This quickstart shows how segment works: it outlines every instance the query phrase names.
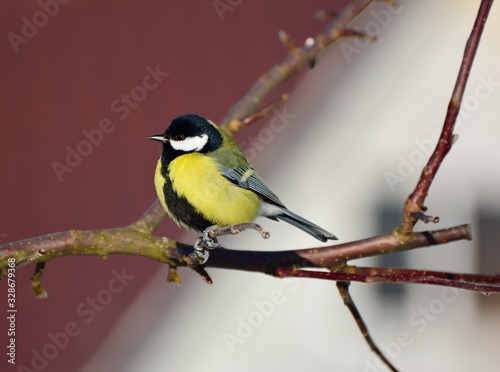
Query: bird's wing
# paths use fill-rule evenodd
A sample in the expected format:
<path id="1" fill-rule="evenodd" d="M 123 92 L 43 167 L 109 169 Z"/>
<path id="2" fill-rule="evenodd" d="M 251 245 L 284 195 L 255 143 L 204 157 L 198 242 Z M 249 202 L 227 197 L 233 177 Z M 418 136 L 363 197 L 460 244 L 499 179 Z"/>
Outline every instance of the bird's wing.
<path id="1" fill-rule="evenodd" d="M 249 166 L 243 166 L 232 168 L 221 166 L 221 172 L 227 179 L 242 188 L 253 191 L 258 194 L 267 201 L 272 203 L 281 207 L 285 207 L 278 197 L 278 196 L 273 193 L 254 169 Z"/>

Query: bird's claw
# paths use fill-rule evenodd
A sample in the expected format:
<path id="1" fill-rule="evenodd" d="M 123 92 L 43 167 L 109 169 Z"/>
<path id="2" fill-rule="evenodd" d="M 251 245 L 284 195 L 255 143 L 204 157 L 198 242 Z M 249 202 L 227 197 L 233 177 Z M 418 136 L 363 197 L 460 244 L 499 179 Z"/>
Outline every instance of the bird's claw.
<path id="1" fill-rule="evenodd" d="M 209 254 L 208 247 L 204 245 L 203 239 L 198 237 L 194 245 L 194 251 L 187 255 L 189 266 L 193 267 L 196 266 L 202 265 L 206 263 L 209 257 Z"/>
<path id="2" fill-rule="evenodd" d="M 189 264 L 192 267 L 202 265 L 206 263 L 209 257 L 209 250 L 217 248 L 221 245 L 218 241 L 217 237 L 211 237 L 211 232 L 219 228 L 216 226 L 211 226 L 203 231 L 203 236 L 196 239 L 194 246 L 194 250 L 192 253 L 188 254 Z"/>
<path id="3" fill-rule="evenodd" d="M 214 225 L 207 228 L 203 231 L 203 236 L 202 238 L 204 246 L 209 249 L 214 249 L 220 247 L 220 243 L 218 243 L 218 241 L 217 237 L 213 237 L 212 234 L 220 229 L 220 227 L 216 225 Z"/>

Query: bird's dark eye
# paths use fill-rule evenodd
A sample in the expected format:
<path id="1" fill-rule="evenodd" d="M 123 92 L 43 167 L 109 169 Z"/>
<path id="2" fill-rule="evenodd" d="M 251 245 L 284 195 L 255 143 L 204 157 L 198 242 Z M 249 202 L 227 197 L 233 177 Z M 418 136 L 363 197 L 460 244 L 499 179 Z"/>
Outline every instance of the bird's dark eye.
<path id="1" fill-rule="evenodd" d="M 176 141 L 183 141 L 185 139 L 185 135 L 181 134 L 176 134 L 178 135 L 175 135 L 173 139 Z"/>

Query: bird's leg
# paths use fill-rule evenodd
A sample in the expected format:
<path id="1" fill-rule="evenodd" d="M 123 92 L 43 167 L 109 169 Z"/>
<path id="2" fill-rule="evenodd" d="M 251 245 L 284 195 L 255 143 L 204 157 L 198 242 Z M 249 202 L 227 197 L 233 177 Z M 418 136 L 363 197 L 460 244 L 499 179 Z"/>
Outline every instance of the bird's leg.
<path id="1" fill-rule="evenodd" d="M 213 239 L 218 236 L 231 235 L 235 235 L 245 230 L 252 229 L 258 231 L 264 239 L 268 239 L 271 235 L 264 228 L 257 224 L 253 223 L 242 223 L 226 226 L 219 226 L 215 225 L 208 228 L 204 231 L 204 235 L 208 240 Z"/>

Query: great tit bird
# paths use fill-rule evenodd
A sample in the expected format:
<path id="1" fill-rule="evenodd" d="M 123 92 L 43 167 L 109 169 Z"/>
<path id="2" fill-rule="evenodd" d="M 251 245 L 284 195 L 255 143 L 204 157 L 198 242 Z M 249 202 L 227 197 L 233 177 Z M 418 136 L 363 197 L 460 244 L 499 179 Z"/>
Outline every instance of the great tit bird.
<path id="1" fill-rule="evenodd" d="M 281 201 L 269 188 L 249 163 L 241 149 L 231 137 L 210 120 L 195 114 L 185 114 L 174 119 L 163 134 L 154 135 L 148 138 L 163 143 L 163 149 L 155 171 L 154 184 L 160 201 L 164 209 L 177 224 L 189 229 L 201 232 L 214 225 L 227 226 L 251 222 L 259 216 L 263 216 L 273 220 L 281 220 L 289 223 L 323 242 L 337 239 L 333 234 L 288 210 Z"/>

